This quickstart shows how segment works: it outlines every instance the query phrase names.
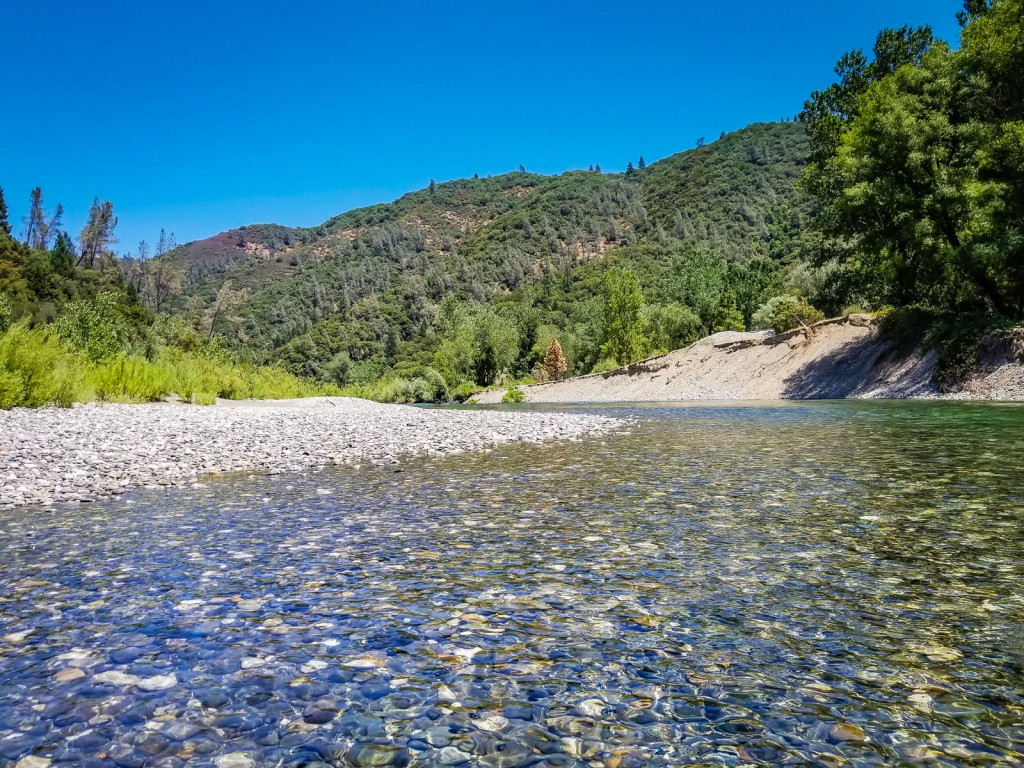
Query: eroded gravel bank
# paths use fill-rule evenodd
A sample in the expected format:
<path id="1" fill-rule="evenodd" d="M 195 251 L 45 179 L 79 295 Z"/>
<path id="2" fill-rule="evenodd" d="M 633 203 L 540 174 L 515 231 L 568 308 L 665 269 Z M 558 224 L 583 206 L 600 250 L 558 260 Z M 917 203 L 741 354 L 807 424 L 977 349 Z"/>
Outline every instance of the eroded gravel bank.
<path id="1" fill-rule="evenodd" d="M 596 415 L 530 412 L 435 410 L 380 404 L 349 398 L 314 398 L 306 400 L 217 405 L 210 407 L 164 404 L 137 405 L 93 404 L 67 409 L 16 409 L 0 413 L 0 507 L 91 500 L 117 495 L 133 487 L 190 484 L 209 474 L 239 471 L 279 472 L 362 462 L 398 462 L 401 457 L 470 451 L 518 441 L 572 440 L 611 431 L 624 423 L 620 420 Z"/>

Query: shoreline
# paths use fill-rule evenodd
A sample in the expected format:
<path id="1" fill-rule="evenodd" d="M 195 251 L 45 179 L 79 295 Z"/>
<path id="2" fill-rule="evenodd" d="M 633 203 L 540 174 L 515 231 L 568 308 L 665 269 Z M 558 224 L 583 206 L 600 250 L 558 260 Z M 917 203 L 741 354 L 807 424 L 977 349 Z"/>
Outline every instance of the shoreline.
<path id="1" fill-rule="evenodd" d="M 349 398 L 324 397 L 279 401 L 243 401 L 201 406 L 167 403 L 139 404 L 87 404 L 68 408 L 16 409 L 0 412 L 0 508 L 94 501 L 114 497 L 138 488 L 191 485 L 213 475 L 245 471 L 271 474 L 361 463 L 398 464 L 404 459 L 426 455 L 443 455 L 486 449 L 514 442 L 570 441 L 609 433 L 625 425 L 625 420 L 606 416 L 544 412 L 513 413 L 483 410 L 432 410 Z"/>
<path id="2" fill-rule="evenodd" d="M 1017 329 L 1007 340 L 989 339 L 974 370 L 958 392 L 942 392 L 935 384 L 938 356 L 934 350 L 924 354 L 898 349 L 882 335 L 871 316 L 853 314 L 822 321 L 810 327 L 778 334 L 767 332 L 723 332 L 701 339 L 691 345 L 608 372 L 588 374 L 559 381 L 521 386 L 524 402 L 562 404 L 630 402 L 748 401 L 844 399 L 1024 401 L 1024 329 Z M 483 390 L 472 395 L 477 404 L 499 403 L 506 390 Z"/>

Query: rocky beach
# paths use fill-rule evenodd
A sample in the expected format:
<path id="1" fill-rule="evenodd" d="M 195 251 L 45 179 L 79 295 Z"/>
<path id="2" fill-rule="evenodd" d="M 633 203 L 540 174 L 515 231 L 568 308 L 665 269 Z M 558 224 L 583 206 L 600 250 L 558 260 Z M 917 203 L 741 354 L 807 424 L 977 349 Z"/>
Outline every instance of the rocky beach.
<path id="1" fill-rule="evenodd" d="M 416 455 L 440 455 L 491 448 L 505 443 L 573 440 L 610 431 L 624 422 L 604 416 L 558 413 L 443 410 L 379 404 L 357 399 L 332 397 L 279 401 L 222 402 L 210 407 L 165 403 L 143 405 L 91 404 L 70 408 L 0 410 L 0 507 L 87 501 L 116 496 L 132 488 L 195 484 L 214 474 L 244 471 L 266 473 L 298 471 L 339 464 L 392 463 Z"/>

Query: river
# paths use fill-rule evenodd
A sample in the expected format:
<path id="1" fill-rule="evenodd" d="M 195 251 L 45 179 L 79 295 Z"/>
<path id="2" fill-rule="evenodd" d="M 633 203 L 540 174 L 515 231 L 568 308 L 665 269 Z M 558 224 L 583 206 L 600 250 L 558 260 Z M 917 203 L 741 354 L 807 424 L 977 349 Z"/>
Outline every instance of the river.
<path id="1" fill-rule="evenodd" d="M 911 765 L 1024 765 L 1024 406 L 993 403 L 845 402 L 600 407 L 599 411 L 634 419 L 625 432 L 577 442 L 410 461 L 403 465 L 211 480 L 203 488 L 137 492 L 100 504 L 4 511 L 0 537 L 0 765 L 165 766 L 445 766 Z"/>

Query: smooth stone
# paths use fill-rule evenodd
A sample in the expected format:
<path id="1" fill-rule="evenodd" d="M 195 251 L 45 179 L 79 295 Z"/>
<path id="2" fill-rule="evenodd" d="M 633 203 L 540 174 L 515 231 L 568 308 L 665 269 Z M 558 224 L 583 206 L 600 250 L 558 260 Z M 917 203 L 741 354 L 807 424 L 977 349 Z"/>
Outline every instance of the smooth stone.
<path id="1" fill-rule="evenodd" d="M 328 723 L 336 717 L 338 713 L 320 709 L 312 709 L 303 714 L 303 719 L 306 723 L 318 725 Z"/>
<path id="2" fill-rule="evenodd" d="M 139 677 L 114 670 L 97 673 L 93 678 L 94 682 L 107 683 L 122 686 L 131 686 L 139 684 L 141 680 Z"/>
<path id="3" fill-rule="evenodd" d="M 145 691 L 154 691 L 165 690 L 174 687 L 178 683 L 176 675 L 172 674 L 170 675 L 158 675 L 141 679 L 137 684 L 139 688 Z"/>
<path id="4" fill-rule="evenodd" d="M 47 768 L 51 765 L 52 760 L 43 757 L 33 756 L 24 756 L 15 764 L 15 768 Z"/>
<path id="5" fill-rule="evenodd" d="M 852 741 L 866 741 L 867 737 L 864 731 L 859 727 L 855 725 L 847 723 L 840 723 L 832 726 L 829 730 L 829 736 L 832 740 L 841 742 Z"/>
<path id="6" fill-rule="evenodd" d="M 78 668 L 73 667 L 69 667 L 59 671 L 54 675 L 54 679 L 59 682 L 67 682 L 77 680 L 85 677 L 85 672 Z"/>
<path id="7" fill-rule="evenodd" d="M 409 753 L 407 749 L 394 744 L 358 743 L 350 748 L 346 755 L 347 761 L 356 768 L 372 768 L 378 766 L 406 766 L 409 761 Z"/>
<path id="8" fill-rule="evenodd" d="M 214 762 L 216 768 L 254 768 L 255 764 L 254 759 L 245 753 L 241 752 L 233 752 L 218 757 Z"/>

